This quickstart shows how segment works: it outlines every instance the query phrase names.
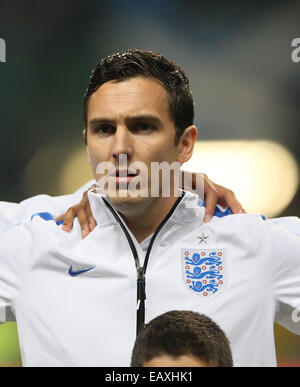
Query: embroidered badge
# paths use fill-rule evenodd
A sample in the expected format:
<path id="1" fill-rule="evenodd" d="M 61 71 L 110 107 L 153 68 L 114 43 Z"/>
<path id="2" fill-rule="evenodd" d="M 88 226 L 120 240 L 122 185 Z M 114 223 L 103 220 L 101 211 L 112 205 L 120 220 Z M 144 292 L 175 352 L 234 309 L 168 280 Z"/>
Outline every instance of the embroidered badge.
<path id="1" fill-rule="evenodd" d="M 182 249 L 182 261 L 185 285 L 196 294 L 204 298 L 209 298 L 219 293 L 225 287 L 227 278 L 226 273 L 226 250 L 222 249 Z"/>

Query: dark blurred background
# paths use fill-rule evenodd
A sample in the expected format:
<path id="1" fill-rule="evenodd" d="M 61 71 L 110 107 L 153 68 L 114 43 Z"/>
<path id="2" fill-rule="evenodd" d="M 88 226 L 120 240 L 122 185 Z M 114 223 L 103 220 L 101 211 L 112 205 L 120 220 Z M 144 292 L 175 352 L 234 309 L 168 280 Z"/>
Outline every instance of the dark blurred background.
<path id="1" fill-rule="evenodd" d="M 80 134 L 83 128 L 82 111 L 83 95 L 86 88 L 91 70 L 101 57 L 129 48 L 138 48 L 154 50 L 181 65 L 189 77 L 196 106 L 195 124 L 199 127 L 199 140 L 211 141 L 216 140 L 268 140 L 278 143 L 288 150 L 295 163 L 300 166 L 300 63 L 295 63 L 291 60 L 292 40 L 300 36 L 300 1 L 204 2 L 193 0 L 114 0 L 6 1 L 0 0 L 0 37 L 6 41 L 6 63 L 0 63 L 0 127 L 1 141 L 0 164 L 0 199 L 4 201 L 19 201 L 39 193 L 60 194 L 70 192 L 91 177 L 84 166 L 81 172 L 82 157 L 76 154 L 85 148 Z M 277 327 L 278 354 L 281 363 L 292 362 L 300 363 L 300 339 Z M 297 187 L 278 216 L 300 215 L 300 193 Z M 80 160 L 78 167 L 70 172 L 69 163 L 73 160 Z M 73 182 L 68 185 L 64 182 L 69 179 Z M 299 182 L 295 177 L 295 188 Z M 285 187 L 279 187 L 284 194 Z"/>

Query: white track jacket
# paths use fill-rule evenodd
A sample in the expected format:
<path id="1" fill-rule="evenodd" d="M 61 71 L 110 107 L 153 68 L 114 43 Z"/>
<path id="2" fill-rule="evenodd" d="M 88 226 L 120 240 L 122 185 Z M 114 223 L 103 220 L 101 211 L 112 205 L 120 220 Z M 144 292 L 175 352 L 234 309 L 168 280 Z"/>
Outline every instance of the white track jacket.
<path id="1" fill-rule="evenodd" d="M 94 216 L 99 226 L 82 241 L 80 227 L 76 220 L 72 233 L 65 233 L 50 215 L 41 214 L 0 234 L 0 307 L 11 306 L 16 314 L 23 366 L 129 366 L 137 329 L 158 315 L 171 310 L 193 310 L 207 315 L 217 322 L 227 335 L 231 345 L 235 366 L 276 366 L 273 326 L 274 320 L 296 334 L 300 334 L 300 319 L 297 311 L 300 301 L 300 237 L 264 219 L 259 215 L 232 215 L 214 218 L 207 224 L 203 224 L 204 208 L 198 206 L 198 196 L 187 192 L 178 201 L 151 239 L 146 254 L 119 216 L 102 195 L 90 192 L 89 198 Z M 288 224 L 294 233 L 300 233 L 299 219 L 295 218 L 291 221 L 277 220 Z"/>

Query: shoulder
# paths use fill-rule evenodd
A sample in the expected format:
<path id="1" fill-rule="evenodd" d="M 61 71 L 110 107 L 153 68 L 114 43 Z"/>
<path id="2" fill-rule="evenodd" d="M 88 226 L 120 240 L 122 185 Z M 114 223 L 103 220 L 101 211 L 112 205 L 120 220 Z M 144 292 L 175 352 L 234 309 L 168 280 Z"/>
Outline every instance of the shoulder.
<path id="1" fill-rule="evenodd" d="M 0 202 L 0 231 L 6 229 L 6 227 L 26 221 L 30 221 L 33 215 L 39 213 L 47 213 L 58 216 L 64 213 L 67 209 L 81 201 L 82 197 L 82 192 L 77 192 L 73 194 L 53 197 L 48 195 L 39 195 L 25 200 L 19 203 L 14 203 Z"/>
<path id="2" fill-rule="evenodd" d="M 75 221 L 73 229 L 70 233 L 63 231 L 61 223 L 55 221 L 54 217 L 49 213 L 43 212 L 45 213 L 36 213 L 31 216 L 30 220 L 11 226 L 7 230 L 0 233 L 0 252 L 2 256 L 14 257 L 21 256 L 23 261 L 27 261 L 30 266 L 34 262 L 37 256 L 60 250 L 59 246 L 62 245 L 73 246 L 76 241 L 81 240 L 80 227 Z"/>
<path id="3" fill-rule="evenodd" d="M 268 230 L 271 232 L 275 232 L 279 235 L 280 234 L 290 233 L 299 237 L 300 235 L 300 220 L 297 216 L 285 217 L 271 218 L 267 218 L 263 215 L 259 214 L 235 214 L 233 215 L 230 209 L 224 209 L 219 206 L 217 207 L 213 218 L 213 222 L 239 227 L 241 228 L 246 227 L 248 231 L 252 229 L 255 233 Z"/>
<path id="4" fill-rule="evenodd" d="M 299 237 L 300 235 L 300 220 L 299 218 L 294 216 L 289 216 L 291 217 L 285 217 L 273 218 L 269 220 L 272 224 L 276 225 L 296 235 Z"/>
<path id="5" fill-rule="evenodd" d="M 2 239 L 10 239 L 14 237 L 23 238 L 25 239 L 27 234 L 33 236 L 37 234 L 44 235 L 44 233 L 47 229 L 47 236 L 51 230 L 56 231 L 60 227 L 61 222 L 56 222 L 55 219 L 51 213 L 45 212 L 39 213 L 33 213 L 28 220 L 14 224 L 9 227 L 4 231 L 0 234 Z"/>
<path id="6" fill-rule="evenodd" d="M 19 207 L 20 211 L 24 211 L 28 216 L 38 212 L 45 212 L 54 213 L 59 203 L 60 204 L 64 204 L 65 206 L 72 205 L 75 201 L 79 201 L 81 198 L 81 194 L 77 192 L 72 194 L 59 196 L 52 196 L 43 194 L 35 196 L 36 197 L 29 198 L 19 203 Z"/>
<path id="7" fill-rule="evenodd" d="M 215 211 L 213 215 L 212 222 L 216 223 L 225 224 L 239 225 L 241 226 L 246 225 L 248 226 L 254 224 L 261 224 L 266 223 L 267 219 L 264 215 L 260 214 L 233 214 L 230 208 L 225 208 L 219 205 L 217 205 Z M 201 206 L 205 207 L 205 203 Z"/>
<path id="8" fill-rule="evenodd" d="M 258 246 L 262 247 L 268 243 L 269 237 L 269 225 L 267 220 L 259 214 L 230 214 L 232 215 L 222 216 L 223 217 L 214 216 L 209 223 L 211 228 L 213 228 L 216 233 L 221 236 L 221 235 L 227 240 L 234 244 L 241 244 L 249 246 L 255 245 L 258 249 Z"/>
<path id="9" fill-rule="evenodd" d="M 4 231 L 0 233 L 0 260 L 2 269 L 5 266 L 9 267 L 14 265 L 24 269 L 29 267 L 35 258 L 37 247 L 46 248 L 46 238 L 51 239 L 51 235 L 54 230 L 54 225 L 41 220 L 36 219 L 13 225 Z"/>

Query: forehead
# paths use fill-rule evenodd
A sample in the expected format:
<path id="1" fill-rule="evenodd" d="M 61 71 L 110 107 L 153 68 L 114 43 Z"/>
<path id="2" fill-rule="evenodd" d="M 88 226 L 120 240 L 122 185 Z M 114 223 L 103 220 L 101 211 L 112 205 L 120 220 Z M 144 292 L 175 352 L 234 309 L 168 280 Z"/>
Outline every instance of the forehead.
<path id="1" fill-rule="evenodd" d="M 111 119 L 119 119 L 138 114 L 153 114 L 159 116 L 163 120 L 170 121 L 169 105 L 167 92 L 163 86 L 154 80 L 141 77 L 137 77 L 118 82 L 112 81 L 104 83 L 96 92 L 91 95 L 88 106 L 88 121 L 99 117 Z"/>

